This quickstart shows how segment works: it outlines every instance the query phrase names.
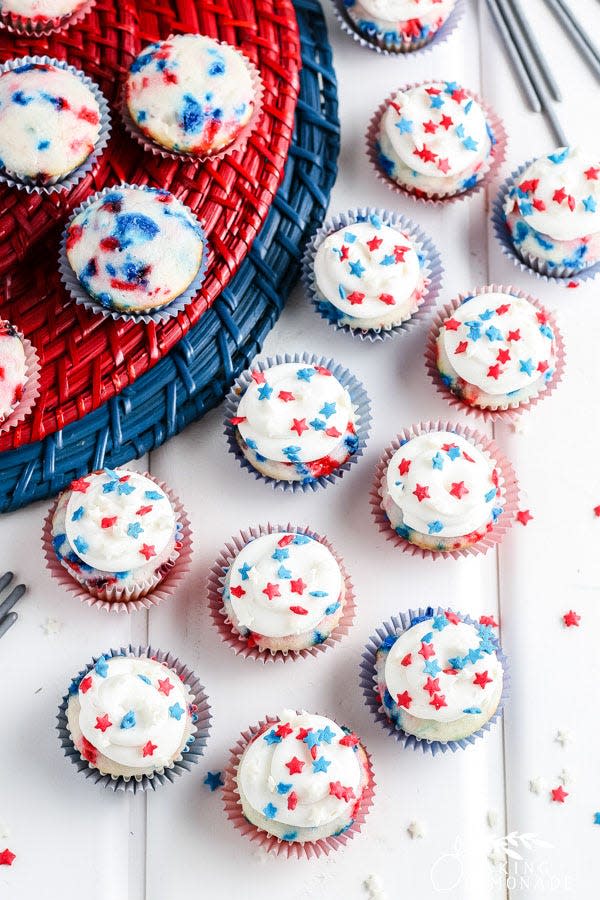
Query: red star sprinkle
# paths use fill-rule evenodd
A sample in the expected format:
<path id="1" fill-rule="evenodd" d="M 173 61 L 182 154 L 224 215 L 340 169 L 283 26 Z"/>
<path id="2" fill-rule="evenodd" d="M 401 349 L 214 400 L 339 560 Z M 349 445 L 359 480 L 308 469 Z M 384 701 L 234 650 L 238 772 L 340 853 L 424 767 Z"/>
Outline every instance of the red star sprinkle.
<path id="1" fill-rule="evenodd" d="M 566 627 L 570 627 L 574 626 L 578 627 L 581 617 L 575 611 L 571 610 L 563 615 L 563 621 Z"/>
<path id="2" fill-rule="evenodd" d="M 297 774 L 301 773 L 305 763 L 296 757 L 295 756 L 288 762 L 284 764 L 288 768 L 290 775 Z"/>
<path id="3" fill-rule="evenodd" d="M 500 364 L 505 364 L 510 361 L 511 357 L 510 356 L 510 351 L 507 349 L 502 349 L 498 351 L 497 360 Z"/>
<path id="4" fill-rule="evenodd" d="M 289 795 L 287 801 L 287 808 L 292 811 L 296 808 L 298 800 L 297 794 L 292 791 Z"/>
<path id="5" fill-rule="evenodd" d="M 446 158 L 440 158 L 437 163 L 437 167 L 442 173 L 447 174 L 449 171 L 450 166 L 449 165 L 449 160 Z"/>
<path id="6" fill-rule="evenodd" d="M 293 542 L 295 536 L 293 534 L 289 534 L 283 536 L 278 542 L 278 547 L 284 547 L 288 545 Z"/>
<path id="7" fill-rule="evenodd" d="M 295 431 L 300 437 L 304 431 L 308 430 L 308 426 L 305 418 L 299 420 L 294 418 L 292 426 L 290 428 L 291 431 Z"/>
<path id="8" fill-rule="evenodd" d="M 242 416 L 233 416 L 235 417 L 231 417 L 229 421 L 232 425 L 236 426 L 240 424 L 245 421 L 246 421 L 246 417 Z"/>
<path id="9" fill-rule="evenodd" d="M 451 611 L 446 611 L 445 614 L 446 619 L 451 623 L 456 625 L 460 623 L 461 620 L 457 614 Z"/>
<path id="10" fill-rule="evenodd" d="M 408 691 L 403 691 L 405 692 L 397 694 L 397 702 L 398 706 L 408 709 L 412 701 L 412 697 L 409 695 Z"/>
<path id="11" fill-rule="evenodd" d="M 429 692 L 430 696 L 440 691 L 439 679 L 437 678 L 434 679 L 429 675 L 423 689 Z"/>
<path id="12" fill-rule="evenodd" d="M 500 365 L 497 363 L 488 368 L 487 376 L 496 380 L 498 379 L 501 373 Z"/>
<path id="13" fill-rule="evenodd" d="M 393 251 L 396 263 L 404 262 L 406 252 L 411 248 L 399 245 L 394 245 Z"/>
<path id="14" fill-rule="evenodd" d="M 431 88 L 426 88 L 425 91 L 429 96 L 433 96 L 441 94 L 441 90 L 433 87 L 429 87 Z"/>
<path id="15" fill-rule="evenodd" d="M 540 361 L 538 364 L 537 369 L 541 374 L 545 373 L 548 369 L 550 364 L 546 361 Z"/>
<path id="16" fill-rule="evenodd" d="M 365 294 L 357 291 L 353 291 L 353 292 L 347 295 L 346 299 L 349 301 L 351 305 L 356 305 L 361 304 L 364 299 Z"/>
<path id="17" fill-rule="evenodd" d="M 103 734 L 113 723 L 109 719 L 108 714 L 105 714 L 101 717 L 96 717 L 96 722 L 95 729 L 101 730 Z"/>
<path id="18" fill-rule="evenodd" d="M 140 554 L 144 556 L 146 560 L 148 560 L 153 557 L 156 556 L 156 552 L 154 546 L 152 545 L 143 544 L 139 551 Z"/>
<path id="19" fill-rule="evenodd" d="M 238 599 L 245 595 L 246 592 L 244 590 L 241 585 L 239 586 L 230 588 L 230 593 Z"/>
<path id="20" fill-rule="evenodd" d="M 296 737 L 296 739 L 300 741 L 304 741 L 307 736 L 312 730 L 312 728 L 300 728 Z"/>
<path id="21" fill-rule="evenodd" d="M 366 242 L 368 247 L 370 251 L 375 251 L 380 247 L 383 241 L 380 237 L 374 236 L 373 238 Z"/>
<path id="22" fill-rule="evenodd" d="M 463 88 L 460 88 L 453 91 L 451 95 L 452 99 L 456 101 L 454 102 L 460 103 L 469 96 Z"/>
<path id="23" fill-rule="evenodd" d="M 421 503 L 425 499 L 430 497 L 429 491 L 427 486 L 422 486 L 417 483 L 416 488 L 413 493 Z"/>
<path id="24" fill-rule="evenodd" d="M 314 365 L 315 370 L 321 375 L 324 376 L 330 376 L 332 375 L 331 371 L 327 368 L 323 366 L 319 365 Z"/>
<path id="25" fill-rule="evenodd" d="M 452 483 L 450 492 L 449 493 L 455 497 L 460 500 L 464 496 L 470 492 L 465 486 L 464 481 L 456 483 Z"/>
<path id="26" fill-rule="evenodd" d="M 432 643 L 421 642 L 421 648 L 418 652 L 423 658 L 424 660 L 428 660 L 430 657 L 435 655 L 435 651 Z"/>
<path id="27" fill-rule="evenodd" d="M 90 486 L 90 483 L 83 478 L 72 481 L 70 487 L 72 491 L 86 493 Z"/>
<path id="28" fill-rule="evenodd" d="M 570 210 L 573 211 L 575 210 L 576 204 L 575 198 L 571 195 L 568 195 L 567 202 Z"/>
<path id="29" fill-rule="evenodd" d="M 548 314 L 544 311 L 541 310 L 536 313 L 536 317 L 537 321 L 541 324 L 547 324 L 548 320 Z"/>
<path id="30" fill-rule="evenodd" d="M 294 605 L 296 606 L 290 606 L 289 608 L 291 612 L 297 615 L 306 615 L 308 614 L 308 610 L 300 606 Z"/>
<path id="31" fill-rule="evenodd" d="M 286 391 L 280 391 L 278 394 L 278 398 L 284 402 L 289 402 L 295 399 L 294 395 L 290 392 Z"/>
<path id="32" fill-rule="evenodd" d="M 174 686 L 167 677 L 166 679 L 162 680 L 158 679 L 158 686 L 159 684 L 158 692 L 162 693 L 168 697 L 170 693 Z"/>
<path id="33" fill-rule="evenodd" d="M 264 384 L 266 380 L 263 372 L 256 370 L 251 373 L 251 377 L 256 384 Z"/>
<path id="34" fill-rule="evenodd" d="M 111 517 L 105 517 L 101 519 L 101 528 L 106 529 L 111 527 L 117 522 L 118 516 L 113 516 Z"/>
<path id="35" fill-rule="evenodd" d="M 349 250 L 348 246 L 344 245 L 340 248 L 340 260 L 343 261 L 348 259 L 349 254 Z"/>
<path id="36" fill-rule="evenodd" d="M 138 516 L 142 516 L 152 511 L 153 508 L 151 504 L 146 506 L 141 507 L 134 513 Z"/>
<path id="37" fill-rule="evenodd" d="M 565 798 L 570 795 L 564 791 L 562 785 L 558 787 L 551 790 L 551 797 L 552 801 L 557 802 L 564 803 Z"/>
<path id="38" fill-rule="evenodd" d="M 338 799 L 348 801 L 356 797 L 352 788 L 342 786 L 341 782 L 337 781 L 338 782 L 330 782 L 329 791 L 330 794 Z"/>
<path id="39" fill-rule="evenodd" d="M 421 150 L 413 149 L 413 154 L 419 157 L 424 161 L 429 162 L 433 162 L 437 158 L 437 154 L 430 150 L 424 142 L 422 149 Z"/>
<path id="40" fill-rule="evenodd" d="M 0 853 L 0 865 L 11 866 L 14 860 L 16 859 L 16 855 L 7 848 Z"/>
<path id="41" fill-rule="evenodd" d="M 412 655 L 413 654 L 409 653 L 405 655 L 401 661 L 401 665 L 405 667 L 406 667 L 410 665 L 412 661 Z"/>
<path id="42" fill-rule="evenodd" d="M 600 517 L 600 505 L 593 507 L 593 511 L 596 517 Z"/>
<path id="43" fill-rule="evenodd" d="M 458 354 L 464 353 L 467 349 L 468 345 L 468 341 L 464 340 L 466 341 L 461 341 L 457 346 L 455 350 L 455 355 Z"/>
<path id="44" fill-rule="evenodd" d="M 269 600 L 273 600 L 274 597 L 281 597 L 279 586 L 277 584 L 267 583 L 266 587 L 262 592 L 267 596 Z"/>
<path id="45" fill-rule="evenodd" d="M 583 172 L 587 180 L 598 180 L 598 173 L 600 173 L 600 167 L 591 167 Z"/>
<path id="46" fill-rule="evenodd" d="M 476 673 L 473 684 L 480 686 L 481 689 L 484 689 L 488 683 L 490 683 L 494 680 L 490 678 L 489 679 L 487 670 L 482 672 Z"/>
<path id="47" fill-rule="evenodd" d="M 507 341 L 517 341 L 521 339 L 520 333 L 520 329 L 516 329 L 515 331 L 510 331 L 508 332 Z"/>
<path id="48" fill-rule="evenodd" d="M 446 330 L 456 331 L 460 327 L 460 322 L 452 318 L 448 318 L 444 323 L 444 326 Z"/>
<path id="49" fill-rule="evenodd" d="M 293 733 L 293 730 L 289 724 L 290 723 L 281 723 L 275 731 L 276 735 L 282 738 L 286 737 Z"/>
<path id="50" fill-rule="evenodd" d="M 521 510 L 516 513 L 516 520 L 525 527 L 534 517 L 529 510 Z"/>
<path id="51" fill-rule="evenodd" d="M 88 675 L 80 683 L 79 688 L 80 692 L 84 694 L 89 690 L 92 685 L 92 676 Z"/>
<path id="52" fill-rule="evenodd" d="M 540 198 L 535 198 L 532 202 L 533 207 L 538 211 L 545 211 L 546 209 L 546 205 L 543 200 L 539 199 Z"/>
<path id="53" fill-rule="evenodd" d="M 430 120 L 430 121 L 424 123 L 423 128 L 426 133 L 434 134 L 438 127 L 434 122 Z"/>
<path id="54" fill-rule="evenodd" d="M 453 126 L 453 122 L 452 118 L 444 114 L 441 118 L 440 122 L 440 126 L 444 128 L 446 131 L 452 124 Z"/>
<path id="55" fill-rule="evenodd" d="M 157 749 L 158 745 L 154 744 L 150 740 L 143 746 L 142 751 L 143 757 L 153 756 L 155 750 Z"/>
<path id="56" fill-rule="evenodd" d="M 553 196 L 553 201 L 560 204 L 566 199 L 567 195 L 563 187 L 554 191 Z"/>
<path id="57" fill-rule="evenodd" d="M 352 747 L 356 746 L 359 742 L 358 736 L 353 733 L 344 735 L 344 737 L 339 740 L 340 745 L 346 746 L 348 747 Z"/>
<path id="58" fill-rule="evenodd" d="M 539 179 L 532 179 L 528 180 L 524 180 L 519 186 L 520 190 L 526 193 L 535 192 L 539 184 Z"/>
<path id="59" fill-rule="evenodd" d="M 491 627 L 498 627 L 498 623 L 495 621 L 493 616 L 481 616 L 478 623 Z"/>
<path id="60" fill-rule="evenodd" d="M 292 593 L 296 593 L 302 595 L 307 586 L 303 581 L 301 577 L 295 580 L 293 578 L 290 582 L 290 589 Z"/>
<path id="61" fill-rule="evenodd" d="M 436 711 L 443 707 L 447 705 L 444 694 L 435 694 L 430 701 L 429 705 L 435 706 Z"/>
<path id="62" fill-rule="evenodd" d="M 340 431 L 336 428 L 333 425 L 325 430 L 325 434 L 330 437 L 334 438 L 338 438 L 342 436 Z"/>
<path id="63" fill-rule="evenodd" d="M 395 303 L 394 297 L 391 294 L 383 293 L 379 295 L 378 299 L 387 305 L 394 305 Z"/>
<path id="64" fill-rule="evenodd" d="M 411 460 L 403 458 L 399 465 L 399 472 L 401 476 L 406 475 L 409 471 L 411 464 Z"/>

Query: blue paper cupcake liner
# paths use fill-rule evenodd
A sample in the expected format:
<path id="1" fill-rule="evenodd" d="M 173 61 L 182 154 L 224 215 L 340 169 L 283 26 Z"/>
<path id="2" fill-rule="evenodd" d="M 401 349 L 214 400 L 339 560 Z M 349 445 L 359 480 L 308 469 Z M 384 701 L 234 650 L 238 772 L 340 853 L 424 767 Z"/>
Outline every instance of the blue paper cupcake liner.
<path id="1" fill-rule="evenodd" d="M 496 711 L 482 727 L 467 737 L 460 740 L 443 741 L 430 741 L 416 737 L 403 731 L 383 712 L 376 686 L 376 653 L 387 638 L 399 636 L 417 622 L 435 615 L 443 615 L 446 610 L 441 607 L 427 607 L 398 614 L 382 624 L 370 638 L 363 653 L 360 668 L 360 682 L 367 706 L 380 725 L 396 738 L 405 748 L 420 749 L 425 753 L 437 754 L 464 749 L 473 744 L 502 716 L 506 702 L 510 695 L 510 673 L 508 661 L 500 646 L 499 641 L 495 637 L 496 653 L 503 669 L 503 684 L 502 693 Z M 478 625 L 472 618 L 459 612 L 461 619 L 468 624 Z"/>
<path id="2" fill-rule="evenodd" d="M 302 354 L 286 354 L 257 360 L 235 380 L 224 402 L 225 424 L 225 431 L 230 451 L 237 459 L 242 467 L 254 474 L 255 478 L 270 483 L 273 488 L 291 492 L 312 490 L 316 491 L 341 478 L 363 454 L 369 436 L 371 421 L 371 403 L 363 385 L 350 371 L 332 359 L 321 358 L 306 352 Z M 327 476 L 321 476 L 305 482 L 296 481 L 290 482 L 265 476 L 252 466 L 243 453 L 236 439 L 236 427 L 229 421 L 235 416 L 241 397 L 251 382 L 251 372 L 257 370 L 263 372 L 273 366 L 286 363 L 302 363 L 326 367 L 350 394 L 356 416 L 355 427 L 358 442 L 356 450 L 348 460 Z"/>
<path id="3" fill-rule="evenodd" d="M 84 289 L 71 266 L 67 256 L 66 247 L 69 227 L 72 220 L 84 210 L 108 193 L 114 192 L 115 188 L 140 188 L 140 185 L 133 185 L 126 183 L 120 183 L 106 188 L 87 198 L 78 208 L 73 211 L 65 227 L 61 238 L 59 258 L 59 270 L 62 282 L 72 299 L 92 312 L 117 320 L 129 320 L 146 324 L 162 322 L 176 316 L 196 297 L 204 281 L 208 260 L 208 247 L 206 234 L 201 224 L 189 209 L 190 213 L 198 223 L 203 244 L 202 257 L 199 269 L 194 279 L 185 291 L 166 305 L 153 311 L 139 312 L 126 312 L 104 306 Z"/>
<path id="4" fill-rule="evenodd" d="M 464 11 L 464 0 L 457 0 L 456 5 L 444 23 L 431 39 L 426 37 L 421 41 L 400 46 L 395 46 L 392 39 L 382 41 L 375 36 L 371 37 L 361 31 L 347 13 L 344 0 L 332 0 L 335 15 L 342 30 L 349 35 L 362 47 L 369 49 L 385 56 L 410 55 L 430 50 L 443 43 L 454 33 L 462 18 Z"/>
<path id="5" fill-rule="evenodd" d="M 442 284 L 443 268 L 439 252 L 433 242 L 423 230 L 409 218 L 394 211 L 379 208 L 363 207 L 341 213 L 325 222 L 314 235 L 307 245 L 302 262 L 302 280 L 313 304 L 322 317 L 338 330 L 346 332 L 360 339 L 374 342 L 383 340 L 400 332 L 409 330 L 426 318 L 436 302 Z M 415 245 L 420 259 L 424 265 L 424 274 L 429 282 L 418 308 L 411 316 L 400 324 L 384 328 L 367 329 L 353 328 L 347 324 L 341 324 L 338 320 L 339 310 L 326 300 L 321 299 L 314 277 L 314 262 L 317 251 L 323 240 L 331 233 L 358 222 L 368 221 L 372 217 L 377 217 L 382 223 L 405 232 Z"/>
<path id="6" fill-rule="evenodd" d="M 148 657 L 165 664 L 175 671 L 189 690 L 197 709 L 194 714 L 197 716 L 196 729 L 190 738 L 182 756 L 173 762 L 172 766 L 150 776 L 144 775 L 139 778 L 113 777 L 102 773 L 84 759 L 74 745 L 67 722 L 67 707 L 71 693 L 69 689 L 60 704 L 57 719 L 57 728 L 60 744 L 64 754 L 84 777 L 101 786 L 114 792 L 125 792 L 134 794 L 147 791 L 155 791 L 162 785 L 173 782 L 185 772 L 191 771 L 193 765 L 198 763 L 205 750 L 210 730 L 211 719 L 209 702 L 203 686 L 193 671 L 170 653 L 145 645 L 136 646 L 130 645 L 119 649 L 111 649 L 106 653 L 93 657 L 92 662 L 79 672 L 73 680 L 72 684 L 76 684 L 91 671 L 101 657 L 109 658 L 124 656 Z"/>
<path id="7" fill-rule="evenodd" d="M 498 241 L 502 253 L 512 261 L 521 271 L 529 273 L 549 283 L 562 284 L 567 287 L 574 287 L 580 282 L 594 279 L 600 272 L 600 261 L 591 266 L 580 270 L 563 267 L 559 268 L 550 266 L 538 258 L 528 255 L 524 256 L 520 255 L 513 243 L 511 236 L 506 225 L 504 214 L 504 203 L 509 189 L 535 160 L 530 159 L 516 170 L 503 182 L 493 203 L 491 218 L 495 236 Z"/>
<path id="8" fill-rule="evenodd" d="M 69 191 L 79 183 L 94 167 L 99 158 L 106 148 L 111 134 L 111 122 L 108 102 L 96 84 L 82 71 L 64 61 L 45 56 L 27 56 L 9 60 L 0 66 L 0 75 L 19 67 L 30 64 L 49 65 L 62 69 L 74 75 L 91 91 L 95 98 L 100 110 L 101 128 L 93 151 L 78 168 L 51 183 L 41 185 L 29 180 L 13 177 L 0 169 L 0 182 L 17 189 L 24 190 L 28 193 L 49 194 Z"/>

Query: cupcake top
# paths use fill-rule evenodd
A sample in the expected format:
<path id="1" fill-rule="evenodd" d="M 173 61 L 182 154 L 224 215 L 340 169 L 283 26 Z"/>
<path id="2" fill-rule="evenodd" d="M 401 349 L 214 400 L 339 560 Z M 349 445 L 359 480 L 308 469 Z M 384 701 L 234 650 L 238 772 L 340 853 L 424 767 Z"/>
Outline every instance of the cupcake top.
<path id="1" fill-rule="evenodd" d="M 270 460 L 285 462 L 310 462 L 325 457 L 337 447 L 354 419 L 354 411 L 350 394 L 326 367 L 306 363 L 285 363 L 272 366 L 268 370 L 252 372 L 252 379 L 241 399 L 233 422 L 247 445 L 258 454 Z"/>
<path id="2" fill-rule="evenodd" d="M 381 127 L 398 157 L 410 170 L 429 177 L 454 177 L 471 168 L 477 160 L 487 158 L 491 148 L 491 139 L 484 111 L 478 102 L 456 83 L 439 81 L 427 83 L 398 92 L 388 105 L 382 119 Z"/>
<path id="3" fill-rule="evenodd" d="M 424 534 L 439 534 L 444 537 L 464 536 L 496 518 L 502 511 L 497 472 L 494 461 L 487 456 L 472 442 L 453 432 L 431 431 L 409 439 L 394 454 L 388 464 L 386 479 L 387 489 L 393 501 L 402 511 L 404 525 Z"/>
<path id="4" fill-rule="evenodd" d="M 230 601 L 239 624 L 265 636 L 278 637 L 301 633 L 317 626 L 324 617 L 333 614 L 339 607 L 342 588 L 342 575 L 337 562 L 327 547 L 307 535 L 290 532 L 277 532 L 258 537 L 247 544 L 230 565 L 226 587 Z"/>
<path id="5" fill-rule="evenodd" d="M 69 15 L 82 5 L 82 0 L 0 0 L 0 12 L 11 14 L 37 21 L 44 21 Z"/>
<path id="6" fill-rule="evenodd" d="M 247 60 L 238 49 L 203 35 L 188 34 L 174 36 L 145 48 L 132 64 L 126 87 L 127 106 L 132 120 L 147 137 L 170 150 L 200 156 L 217 152 L 233 142 L 252 115 L 255 99 L 255 91 Z"/>
<path id="7" fill-rule="evenodd" d="M 164 306 L 185 292 L 196 276 L 201 265 L 203 249 L 203 232 L 197 220 L 189 209 L 166 190 L 120 185 L 99 196 L 72 219 L 67 230 L 66 251 L 69 263 L 86 291 L 103 306 L 126 312 L 150 310 Z"/>
<path id="8" fill-rule="evenodd" d="M 553 331 L 548 322 L 548 315 L 525 298 L 502 292 L 491 292 L 468 298 L 443 323 L 438 340 L 442 343 L 447 356 L 457 374 L 467 382 L 480 388 L 489 395 L 502 395 L 527 388 L 542 377 L 547 380 L 553 375 L 556 362 Z"/>
<path id="9" fill-rule="evenodd" d="M 101 130 L 100 108 L 92 90 L 77 75 L 60 67 L 47 64 L 26 63 L 0 75 L 0 164 L 5 171 L 18 177 L 45 183 L 76 170 L 93 151 Z"/>
<path id="10" fill-rule="evenodd" d="M 237 776 L 238 785 L 253 808 L 261 811 L 266 818 L 289 826 L 292 833 L 295 828 L 314 828 L 326 825 L 346 814 L 351 817 L 353 807 L 361 795 L 361 765 L 355 749 L 359 742 L 357 737 L 328 718 L 304 712 L 284 711 L 277 722 L 255 737 L 246 750 L 239 766 Z M 286 835 L 283 839 L 294 840 Z"/>
<path id="11" fill-rule="evenodd" d="M 158 485 L 143 475 L 123 469 L 104 469 L 72 482 L 67 506 L 65 527 L 68 542 L 84 563 L 96 569 L 109 572 L 122 572 L 144 566 L 163 551 L 173 536 L 176 522 L 174 510 L 168 497 Z"/>
<path id="12" fill-rule="evenodd" d="M 328 301 L 345 315 L 363 318 L 377 317 L 387 309 L 394 306 L 401 307 L 411 299 L 420 282 L 420 261 L 417 248 L 406 234 L 398 229 L 382 223 L 378 216 L 372 215 L 367 222 L 356 222 L 328 235 L 319 246 L 314 261 L 314 275 L 318 290 Z"/>
<path id="13" fill-rule="evenodd" d="M 121 766 L 144 769 L 151 767 L 158 769 L 171 763 L 183 744 L 188 721 L 188 704 L 186 688 L 176 672 L 159 662 L 146 658 L 118 656 L 100 658 L 87 675 L 71 686 L 70 693 L 79 699 L 79 725 L 84 738 L 104 756 Z"/>
<path id="14" fill-rule="evenodd" d="M 518 181 L 508 191 L 504 208 L 507 216 L 516 213 L 520 214 L 531 228 L 558 240 L 574 240 L 600 231 L 600 157 L 579 148 L 566 147 L 537 159 L 520 174 Z"/>
<path id="15" fill-rule="evenodd" d="M 27 379 L 26 358 L 24 346 L 20 336 L 16 329 L 8 322 L 0 319 L 0 424 L 12 413 L 21 400 L 25 383 Z"/>
<path id="16" fill-rule="evenodd" d="M 433 16 L 440 17 L 447 16 L 455 4 L 455 0 L 357 0 L 364 11 L 371 15 L 374 19 L 390 23 L 415 19 L 429 18 Z"/>
<path id="17" fill-rule="evenodd" d="M 497 640 L 490 626 L 466 623 L 457 613 L 446 611 L 414 624 L 395 639 L 385 662 L 385 680 L 388 691 L 396 703 L 416 718 L 441 722 L 453 722 L 467 715 L 493 714 L 501 692 L 503 669 L 497 654 Z"/>

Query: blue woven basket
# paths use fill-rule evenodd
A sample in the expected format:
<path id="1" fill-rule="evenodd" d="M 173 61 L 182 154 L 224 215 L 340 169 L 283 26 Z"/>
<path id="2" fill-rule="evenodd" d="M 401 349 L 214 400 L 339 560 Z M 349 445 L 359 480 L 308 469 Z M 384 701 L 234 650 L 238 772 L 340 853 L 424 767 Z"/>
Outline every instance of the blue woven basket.
<path id="1" fill-rule="evenodd" d="M 294 0 L 302 43 L 301 93 L 296 113 L 295 132 L 282 183 L 263 227 L 233 281 L 199 322 L 162 361 L 118 396 L 79 421 L 39 442 L 0 455 L 0 512 L 13 510 L 57 493 L 75 477 L 102 466 L 117 467 L 156 448 L 219 403 L 233 380 L 259 351 L 297 279 L 304 242 L 322 222 L 336 175 L 339 138 L 336 82 L 325 22 L 317 0 Z"/>

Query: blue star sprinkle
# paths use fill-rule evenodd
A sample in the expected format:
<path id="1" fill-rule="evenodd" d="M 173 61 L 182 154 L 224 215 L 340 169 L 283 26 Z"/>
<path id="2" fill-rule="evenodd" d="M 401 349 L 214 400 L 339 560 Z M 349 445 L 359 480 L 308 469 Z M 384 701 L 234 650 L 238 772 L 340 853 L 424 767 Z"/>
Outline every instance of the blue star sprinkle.
<path id="1" fill-rule="evenodd" d="M 72 521 L 77 521 L 81 519 L 83 517 L 84 513 L 84 507 L 80 506 L 73 514 L 71 518 Z"/>
<path id="2" fill-rule="evenodd" d="M 285 547 L 279 547 L 275 549 L 272 555 L 272 559 L 276 560 L 276 561 L 280 562 L 289 558 L 289 550 Z"/>
<path id="3" fill-rule="evenodd" d="M 360 279 L 366 270 L 359 259 L 357 261 L 349 263 L 349 269 L 352 275 L 353 275 Z"/>
<path id="4" fill-rule="evenodd" d="M 96 662 L 94 669 L 99 676 L 103 678 L 107 677 L 108 671 L 107 659 L 103 656 Z"/>
<path id="5" fill-rule="evenodd" d="M 590 194 L 588 197 L 583 199 L 582 202 L 585 209 L 590 212 L 595 212 L 597 208 L 597 204 L 593 197 Z"/>
<path id="6" fill-rule="evenodd" d="M 324 729 L 320 729 L 318 733 L 319 738 L 321 742 L 326 742 L 324 743 L 330 744 L 332 740 L 335 736 L 335 731 L 334 733 L 327 724 Z"/>
<path id="7" fill-rule="evenodd" d="M 248 580 L 249 575 L 248 574 L 252 568 L 249 564 L 245 563 L 238 569 L 238 571 L 241 577 L 242 581 Z"/>
<path id="8" fill-rule="evenodd" d="M 214 773 L 208 772 L 206 777 L 203 781 L 204 785 L 208 786 L 211 792 L 215 791 L 220 787 L 224 786 L 224 782 L 222 778 L 222 773 L 219 771 Z"/>
<path id="9" fill-rule="evenodd" d="M 313 368 L 304 368 L 297 371 L 297 379 L 302 380 L 309 382 L 312 377 L 316 374 L 316 370 Z"/>
<path id="10" fill-rule="evenodd" d="M 326 418 L 336 413 L 336 402 L 326 402 L 322 408 L 318 413 Z"/>
<path id="11" fill-rule="evenodd" d="M 144 530 L 140 524 L 140 523 L 135 522 L 128 525 L 127 534 L 131 537 L 135 539 L 141 534 Z"/>
<path id="12" fill-rule="evenodd" d="M 477 149 L 478 142 L 471 137 L 472 136 L 467 136 L 462 142 L 464 147 L 469 150 L 474 151 Z"/>
<path id="13" fill-rule="evenodd" d="M 325 757 L 320 757 L 313 761 L 313 773 L 326 772 L 330 765 L 331 765 L 331 761 L 326 759 Z"/>
<path id="14" fill-rule="evenodd" d="M 431 108 L 438 109 L 444 107 L 444 99 L 439 95 L 435 95 L 431 97 L 431 102 L 430 104 Z"/>
<path id="15" fill-rule="evenodd" d="M 270 802 L 263 810 L 264 816 L 268 819 L 273 819 L 277 813 L 277 808 Z"/>
<path id="16" fill-rule="evenodd" d="M 293 786 L 291 783 L 287 783 L 279 782 L 277 786 L 277 792 L 283 796 L 291 790 Z"/>
<path id="17" fill-rule="evenodd" d="M 152 684 L 150 678 L 145 675 L 141 674 L 138 674 L 138 678 L 144 682 L 146 684 L 151 686 Z"/>
<path id="18" fill-rule="evenodd" d="M 433 624 L 433 628 L 438 631 L 442 631 L 449 624 L 447 619 L 444 615 L 434 617 Z"/>
<path id="19" fill-rule="evenodd" d="M 130 709 L 125 715 L 122 719 L 120 724 L 120 728 L 125 730 L 130 729 L 136 726 L 136 717 L 134 711 Z"/>
<path id="20" fill-rule="evenodd" d="M 146 499 L 155 501 L 163 499 L 163 494 L 153 490 L 149 490 L 144 493 L 145 500 Z"/>
<path id="21" fill-rule="evenodd" d="M 531 375 L 533 371 L 534 367 L 533 362 L 531 358 L 525 360 L 519 360 L 520 371 L 526 373 L 527 375 Z"/>
<path id="22" fill-rule="evenodd" d="M 443 529 L 443 523 L 439 520 L 434 520 L 427 525 L 429 534 L 435 534 L 440 533 Z"/>
<path id="23" fill-rule="evenodd" d="M 425 664 L 422 671 L 434 677 L 442 670 L 439 664 L 436 659 L 428 659 Z"/>
<path id="24" fill-rule="evenodd" d="M 170 717 L 174 718 L 179 721 L 184 713 L 185 711 L 183 707 L 177 702 L 175 704 L 169 707 L 169 713 Z"/>
<path id="25" fill-rule="evenodd" d="M 279 578 L 284 579 L 291 579 L 292 572 L 284 566 L 282 564 L 278 569 L 277 574 Z"/>
<path id="26" fill-rule="evenodd" d="M 489 341 L 502 340 L 502 333 L 494 326 L 489 326 L 485 333 Z"/>
<path id="27" fill-rule="evenodd" d="M 82 536 L 79 536 L 74 539 L 74 545 L 79 554 L 84 554 L 88 551 L 89 547 L 88 543 L 85 540 Z"/>
<path id="28" fill-rule="evenodd" d="M 303 739 L 307 746 L 311 749 L 319 744 L 320 740 L 318 734 L 312 731 L 310 731 Z"/>
<path id="29" fill-rule="evenodd" d="M 264 400 L 270 398 L 273 392 L 273 388 L 267 383 L 266 383 L 262 385 L 261 384 L 258 390 L 259 400 Z"/>
<path id="30" fill-rule="evenodd" d="M 413 121 L 410 120 L 402 116 L 396 124 L 396 127 L 399 129 L 400 133 L 412 133 L 413 129 Z"/>
<path id="31" fill-rule="evenodd" d="M 276 744 L 281 742 L 282 738 L 276 734 L 275 730 L 273 729 L 262 737 L 268 744 Z"/>
<path id="32" fill-rule="evenodd" d="M 458 447 L 450 447 L 446 452 L 448 456 L 449 456 L 451 460 L 454 460 L 460 456 L 460 451 Z"/>
<path id="33" fill-rule="evenodd" d="M 432 458 L 432 468 L 441 470 L 443 469 L 444 461 L 443 457 L 438 450 Z"/>
<path id="34" fill-rule="evenodd" d="M 134 492 L 135 490 L 134 486 L 129 483 L 130 482 L 124 481 L 126 482 L 119 482 L 117 485 L 117 493 L 121 495 L 128 495 Z"/>

